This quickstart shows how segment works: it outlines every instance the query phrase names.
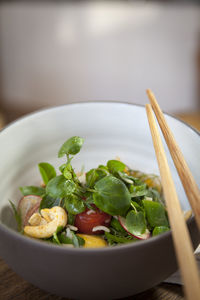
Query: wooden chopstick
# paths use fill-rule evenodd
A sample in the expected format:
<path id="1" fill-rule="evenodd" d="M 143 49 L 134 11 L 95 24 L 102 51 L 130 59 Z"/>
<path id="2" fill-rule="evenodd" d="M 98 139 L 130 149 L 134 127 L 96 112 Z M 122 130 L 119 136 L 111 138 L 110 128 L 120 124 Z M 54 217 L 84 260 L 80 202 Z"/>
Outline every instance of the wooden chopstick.
<path id="1" fill-rule="evenodd" d="M 195 219 L 200 231 L 200 191 L 189 168 L 177 143 L 169 127 L 154 95 L 151 90 L 147 90 L 147 94 L 157 119 L 168 147 L 173 160 L 180 178 L 189 201 L 195 216 Z"/>
<path id="2" fill-rule="evenodd" d="M 167 160 L 164 149 L 155 119 L 151 105 L 147 103 L 146 110 L 150 128 L 155 151 L 159 167 L 163 189 L 170 223 L 172 231 L 172 235 L 176 252 L 177 259 L 179 264 L 183 282 L 184 284 L 185 294 L 188 300 L 199 300 L 200 296 L 200 282 L 199 278 L 197 265 L 193 253 L 193 249 L 191 241 L 189 234 L 180 205 L 175 188 L 172 177 Z"/>

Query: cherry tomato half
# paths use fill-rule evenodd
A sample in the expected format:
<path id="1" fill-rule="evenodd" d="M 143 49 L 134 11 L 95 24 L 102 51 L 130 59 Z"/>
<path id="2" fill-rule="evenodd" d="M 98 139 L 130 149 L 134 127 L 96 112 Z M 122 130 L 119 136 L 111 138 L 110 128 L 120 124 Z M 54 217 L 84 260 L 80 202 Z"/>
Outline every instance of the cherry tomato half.
<path id="1" fill-rule="evenodd" d="M 99 231 L 92 231 L 93 228 L 97 226 L 109 226 L 111 220 L 111 216 L 106 213 L 101 211 L 97 208 L 95 206 L 95 210 L 86 209 L 85 211 L 81 213 L 76 215 L 75 220 L 75 226 L 78 228 L 79 232 L 87 234 L 102 234 L 102 231 L 98 230 Z"/>

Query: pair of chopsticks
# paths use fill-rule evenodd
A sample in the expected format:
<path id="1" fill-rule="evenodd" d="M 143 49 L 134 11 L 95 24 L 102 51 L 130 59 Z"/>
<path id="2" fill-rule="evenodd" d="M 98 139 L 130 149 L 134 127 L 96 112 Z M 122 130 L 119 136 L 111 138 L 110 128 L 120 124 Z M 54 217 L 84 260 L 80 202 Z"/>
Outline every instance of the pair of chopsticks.
<path id="1" fill-rule="evenodd" d="M 172 231 L 172 235 L 177 258 L 181 273 L 186 297 L 189 300 L 200 300 L 200 280 L 198 272 L 198 268 L 194 257 L 192 244 L 181 207 L 178 198 L 175 187 L 169 167 L 164 149 L 156 122 L 154 115 L 154 112 L 168 147 L 173 160 L 194 213 L 196 222 L 200 231 L 200 191 L 193 177 L 177 144 L 172 133 L 158 104 L 154 95 L 150 90 L 146 90 L 151 104 L 146 104 L 146 111 L 150 128 L 155 151 L 158 163 L 167 209 L 170 223 Z"/>

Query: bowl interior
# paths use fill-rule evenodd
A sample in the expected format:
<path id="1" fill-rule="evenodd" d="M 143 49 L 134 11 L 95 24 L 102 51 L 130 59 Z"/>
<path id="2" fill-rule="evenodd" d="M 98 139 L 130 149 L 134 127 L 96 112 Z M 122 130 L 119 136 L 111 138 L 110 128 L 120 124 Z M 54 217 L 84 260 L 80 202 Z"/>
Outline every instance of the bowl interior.
<path id="1" fill-rule="evenodd" d="M 93 103 L 79 103 L 47 109 L 27 116 L 11 124 L 0 133 L 0 155 L 1 159 L 0 178 L 0 193 L 1 197 L 0 206 L 0 221 L 10 227 L 15 229 L 15 222 L 7 200 L 11 200 L 16 204 L 21 196 L 18 187 L 25 185 L 40 185 L 41 179 L 37 165 L 40 162 L 49 162 L 56 166 L 57 170 L 64 160 L 56 157 L 60 147 L 69 137 L 77 135 L 85 139 L 84 145 L 80 153 L 75 156 L 72 163 L 76 171 L 80 170 L 83 166 L 87 170 L 100 164 L 104 164 L 110 159 L 114 159 L 118 156 L 124 162 L 132 168 L 149 173 L 159 174 L 158 168 L 145 110 L 143 106 L 109 102 L 95 102 Z M 200 139 L 198 133 L 180 121 L 170 116 L 166 115 L 167 121 L 197 182 L 200 174 L 199 162 L 200 160 Z M 188 210 L 190 207 L 166 146 L 165 144 L 166 152 L 181 204 L 184 210 Z"/>

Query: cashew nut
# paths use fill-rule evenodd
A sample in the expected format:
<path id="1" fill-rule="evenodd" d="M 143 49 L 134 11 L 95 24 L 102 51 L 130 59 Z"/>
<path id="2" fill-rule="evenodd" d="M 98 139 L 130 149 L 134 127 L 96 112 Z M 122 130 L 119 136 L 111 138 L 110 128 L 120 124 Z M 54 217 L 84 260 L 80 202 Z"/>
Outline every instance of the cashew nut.
<path id="1" fill-rule="evenodd" d="M 52 221 L 53 217 L 52 219 L 51 214 L 49 210 L 50 209 L 42 209 L 41 212 L 42 217 L 48 222 L 48 223 Z"/>
<path id="2" fill-rule="evenodd" d="M 41 210 L 41 214 L 40 225 L 34 226 L 25 226 L 24 229 L 24 233 L 29 236 L 31 237 L 38 238 L 48 238 L 52 236 L 56 231 L 58 226 L 62 226 L 65 227 L 67 223 L 67 214 L 64 209 L 58 206 L 56 206 L 50 209 L 45 209 Z M 36 222 L 36 225 L 39 219 L 37 214 L 37 216 L 33 215 L 29 220 L 30 225 L 31 224 L 35 224 L 34 221 L 34 217 Z M 44 224 L 44 221 L 46 221 L 46 224 Z M 33 220 L 30 219 L 33 218 Z"/>
<path id="3" fill-rule="evenodd" d="M 28 223 L 32 226 L 36 226 L 43 225 L 47 224 L 47 221 L 43 218 L 42 217 L 40 213 L 35 213 L 29 218 Z"/>

